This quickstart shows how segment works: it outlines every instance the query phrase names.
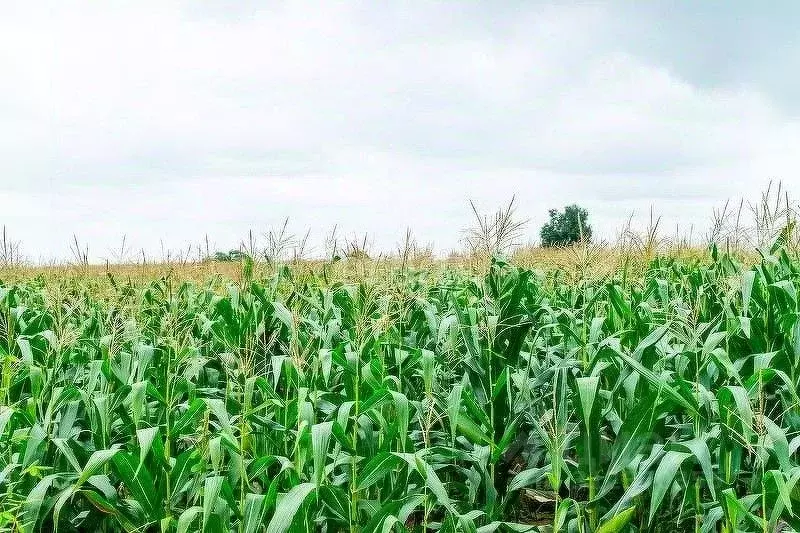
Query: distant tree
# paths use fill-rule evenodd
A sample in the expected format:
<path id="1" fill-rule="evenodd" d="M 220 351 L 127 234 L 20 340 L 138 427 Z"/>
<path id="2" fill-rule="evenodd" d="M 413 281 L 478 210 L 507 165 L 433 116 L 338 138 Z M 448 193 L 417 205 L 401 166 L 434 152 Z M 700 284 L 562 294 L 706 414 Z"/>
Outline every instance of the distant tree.
<path id="1" fill-rule="evenodd" d="M 217 262 L 237 262 L 242 260 L 246 255 L 240 250 L 230 250 L 229 252 L 217 251 L 213 256 L 213 260 Z"/>
<path id="2" fill-rule="evenodd" d="M 563 213 L 553 208 L 549 212 L 550 220 L 542 227 L 540 232 L 541 244 L 546 247 L 565 246 L 583 240 L 587 242 L 591 241 L 592 229 L 588 222 L 588 214 L 587 210 L 577 205 L 573 204 L 565 207 Z"/>

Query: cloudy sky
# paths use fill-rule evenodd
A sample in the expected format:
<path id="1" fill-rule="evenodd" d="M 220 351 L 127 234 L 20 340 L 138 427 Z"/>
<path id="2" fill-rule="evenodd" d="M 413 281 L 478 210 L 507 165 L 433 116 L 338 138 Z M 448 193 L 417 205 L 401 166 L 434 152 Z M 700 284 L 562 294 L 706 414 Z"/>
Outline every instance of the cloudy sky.
<path id="1" fill-rule="evenodd" d="M 455 247 L 470 218 L 469 199 L 487 211 L 517 195 L 520 216 L 530 219 L 529 237 L 534 240 L 549 208 L 576 202 L 588 207 L 597 235 L 610 238 L 634 210 L 643 224 L 652 205 L 667 227 L 706 228 L 712 208 L 740 195 L 751 199 L 771 179 L 779 179 L 800 194 L 800 55 L 798 2 L 633 2 L 584 4 L 521 2 L 369 2 L 359 3 L 223 2 L 0 2 L 0 219 L 30 259 L 66 258 L 73 234 L 88 244 L 94 259 L 110 256 L 126 234 L 128 247 L 157 255 L 162 247 L 178 249 L 207 235 L 216 248 L 233 248 L 251 228 L 258 236 L 288 216 L 295 232 L 310 228 L 314 244 L 336 223 L 342 236 L 368 233 L 377 249 L 392 249 L 408 227 L 442 251 Z"/>

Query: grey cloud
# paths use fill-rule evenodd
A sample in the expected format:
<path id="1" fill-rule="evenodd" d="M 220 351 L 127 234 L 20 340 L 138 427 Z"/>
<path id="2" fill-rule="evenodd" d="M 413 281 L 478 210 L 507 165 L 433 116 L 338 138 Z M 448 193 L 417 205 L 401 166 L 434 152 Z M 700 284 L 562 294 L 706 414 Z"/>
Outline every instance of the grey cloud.
<path id="1" fill-rule="evenodd" d="M 618 24 L 613 28 L 621 46 L 650 62 L 660 64 L 697 86 L 706 88 L 740 86 L 763 92 L 774 102 L 795 115 L 800 111 L 800 79 L 794 74 L 800 65 L 800 34 L 796 31 L 800 20 L 800 4 L 791 0 L 782 0 L 766 3 L 738 0 L 722 4 L 709 2 L 625 2 L 616 11 Z"/>

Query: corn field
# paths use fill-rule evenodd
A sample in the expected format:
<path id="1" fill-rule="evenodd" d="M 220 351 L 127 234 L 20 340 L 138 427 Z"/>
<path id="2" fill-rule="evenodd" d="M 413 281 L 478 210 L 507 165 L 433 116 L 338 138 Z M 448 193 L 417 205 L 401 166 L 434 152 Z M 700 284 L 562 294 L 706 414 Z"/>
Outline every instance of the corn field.
<path id="1" fill-rule="evenodd" d="M 278 266 L 268 275 L 254 275 L 253 263 L 245 258 L 239 280 L 176 283 L 170 275 L 141 284 L 115 279 L 33 278 L 0 286 L 0 531 L 261 532 L 488 532 L 499 531 L 584 532 L 776 532 L 800 528 L 800 460 L 800 319 L 800 257 L 776 245 L 750 266 L 714 249 L 702 261 L 659 256 L 638 273 L 621 268 L 608 276 L 567 281 L 561 270 L 529 271 L 495 258 L 481 276 L 463 269 L 401 269 L 351 282 L 322 269 L 304 271 Z"/>

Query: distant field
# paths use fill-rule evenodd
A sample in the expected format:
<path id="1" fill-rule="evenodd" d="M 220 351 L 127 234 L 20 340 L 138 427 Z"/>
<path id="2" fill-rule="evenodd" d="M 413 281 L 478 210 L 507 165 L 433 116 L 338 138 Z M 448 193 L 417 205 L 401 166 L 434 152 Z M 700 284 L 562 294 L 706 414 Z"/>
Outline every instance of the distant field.
<path id="1" fill-rule="evenodd" d="M 557 250 L 523 249 L 506 262 L 471 255 L 438 260 L 423 256 L 266 264 L 251 262 L 4 268 L 0 278 L 0 531 L 368 531 L 771 532 L 797 525 L 800 431 L 800 330 L 798 294 L 800 263 L 795 253 L 777 245 L 762 256 L 687 248 L 664 252 L 585 246 Z"/>
<path id="2" fill-rule="evenodd" d="M 510 255 L 509 261 L 518 267 L 540 270 L 560 270 L 587 277 L 607 276 L 627 266 L 631 272 L 641 273 L 651 260 L 659 254 L 689 261 L 707 259 L 709 250 L 703 246 L 667 247 L 650 251 L 609 245 L 577 245 L 563 248 L 519 247 Z M 138 281 L 147 281 L 169 275 L 182 281 L 206 282 L 216 276 L 232 280 L 241 276 L 242 261 L 160 261 L 82 264 L 71 262 L 56 264 L 26 264 L 0 265 L 0 280 L 25 280 L 40 276 L 46 279 L 107 277 L 109 273 L 115 277 Z M 395 272 L 403 269 L 437 271 L 449 269 L 479 273 L 484 271 L 489 261 L 487 255 L 456 252 L 437 258 L 427 251 L 410 255 L 405 260 L 396 253 L 359 258 L 343 258 L 338 261 L 315 259 L 285 260 L 278 263 L 295 271 L 320 273 L 324 271 L 339 279 L 351 278 L 358 280 L 378 274 L 393 276 Z M 254 265 L 254 274 L 264 276 L 270 276 L 277 267 L 258 259 Z M 753 251 L 737 250 L 731 254 L 747 264 L 758 260 L 758 255 Z"/>

